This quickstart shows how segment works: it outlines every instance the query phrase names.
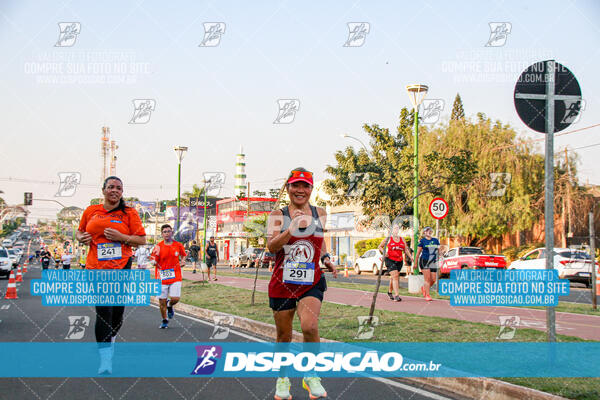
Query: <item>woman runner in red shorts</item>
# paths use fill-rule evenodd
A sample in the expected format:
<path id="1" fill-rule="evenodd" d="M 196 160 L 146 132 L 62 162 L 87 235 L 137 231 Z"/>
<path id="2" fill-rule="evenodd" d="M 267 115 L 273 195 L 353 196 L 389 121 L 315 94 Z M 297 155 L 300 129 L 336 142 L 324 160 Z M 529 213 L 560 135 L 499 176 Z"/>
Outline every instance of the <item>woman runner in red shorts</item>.
<path id="1" fill-rule="evenodd" d="M 320 266 L 322 264 L 337 277 L 337 272 L 327 253 L 323 237 L 323 230 L 326 220 L 326 213 L 324 209 L 312 206 L 309 202 L 313 187 L 313 174 L 303 168 L 297 168 L 292 171 L 287 180 L 286 187 L 290 202 L 289 206 L 271 212 L 268 221 L 268 236 L 267 245 L 270 252 L 276 254 L 275 266 L 269 285 L 268 293 L 277 331 L 277 343 L 291 342 L 294 313 L 298 313 L 304 342 L 319 342 L 318 321 L 323 295 L 327 288 L 325 278 Z M 311 399 L 323 398 L 327 395 L 317 376 L 303 378 L 303 386 L 309 393 Z M 290 383 L 288 377 L 281 377 L 277 380 L 275 396 L 276 400 L 291 399 L 289 391 Z"/>

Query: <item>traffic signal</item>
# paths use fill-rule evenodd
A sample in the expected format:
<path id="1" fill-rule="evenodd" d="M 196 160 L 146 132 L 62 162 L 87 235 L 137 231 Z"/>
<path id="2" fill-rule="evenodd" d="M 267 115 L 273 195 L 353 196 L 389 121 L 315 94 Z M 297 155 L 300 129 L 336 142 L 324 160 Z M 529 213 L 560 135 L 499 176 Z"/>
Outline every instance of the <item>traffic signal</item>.
<path id="1" fill-rule="evenodd" d="M 160 212 L 165 212 L 167 207 L 167 201 L 162 201 L 160 205 Z"/>
<path id="2" fill-rule="evenodd" d="M 32 192 L 25 192 L 24 195 L 24 204 L 25 206 L 32 205 Z"/>

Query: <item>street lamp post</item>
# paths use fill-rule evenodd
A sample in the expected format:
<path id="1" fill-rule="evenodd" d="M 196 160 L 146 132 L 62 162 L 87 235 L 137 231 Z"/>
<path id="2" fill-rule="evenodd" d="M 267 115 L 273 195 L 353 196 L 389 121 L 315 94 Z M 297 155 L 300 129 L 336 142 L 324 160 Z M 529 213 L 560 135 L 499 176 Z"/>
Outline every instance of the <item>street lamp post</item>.
<path id="1" fill-rule="evenodd" d="M 414 194 L 413 211 L 413 251 L 416 255 L 419 228 L 418 191 L 419 182 L 418 167 L 418 109 L 424 98 L 428 90 L 428 86 L 417 84 L 405 86 L 414 109 L 414 153 L 413 157 L 414 179 L 413 196 Z M 417 268 L 413 267 L 413 274 L 417 274 Z M 418 260 L 414 260 L 415 266 Z"/>
<path id="2" fill-rule="evenodd" d="M 368 151 L 366 145 L 359 139 L 353 136 L 346 134 L 341 134 L 339 135 L 343 138 L 349 138 L 353 139 L 357 141 L 361 144 L 365 151 Z"/>
<path id="3" fill-rule="evenodd" d="M 203 218 L 204 222 L 203 233 L 203 263 L 206 264 L 206 241 L 207 219 L 207 183 L 211 183 L 211 179 L 208 180 L 204 179 L 204 205 Z"/>
<path id="4" fill-rule="evenodd" d="M 182 146 L 178 146 L 174 148 L 178 159 L 178 178 L 177 201 L 177 216 L 176 233 L 179 228 L 180 224 L 180 192 L 181 170 L 181 163 L 185 154 L 189 147 Z"/>

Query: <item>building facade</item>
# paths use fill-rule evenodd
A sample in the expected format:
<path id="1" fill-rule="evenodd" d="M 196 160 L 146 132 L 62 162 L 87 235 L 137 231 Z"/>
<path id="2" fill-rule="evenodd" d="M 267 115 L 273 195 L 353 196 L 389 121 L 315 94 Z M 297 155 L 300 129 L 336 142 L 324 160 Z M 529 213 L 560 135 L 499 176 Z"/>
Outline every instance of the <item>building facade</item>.
<path id="1" fill-rule="evenodd" d="M 241 198 L 229 198 L 218 201 L 216 207 L 216 232 L 215 237 L 222 260 L 228 260 L 232 255 L 242 253 L 248 246 L 248 233 L 243 231 L 244 223 L 247 219 L 258 215 L 270 213 L 275 205 L 277 199 L 273 198 L 251 197 L 243 197 Z"/>

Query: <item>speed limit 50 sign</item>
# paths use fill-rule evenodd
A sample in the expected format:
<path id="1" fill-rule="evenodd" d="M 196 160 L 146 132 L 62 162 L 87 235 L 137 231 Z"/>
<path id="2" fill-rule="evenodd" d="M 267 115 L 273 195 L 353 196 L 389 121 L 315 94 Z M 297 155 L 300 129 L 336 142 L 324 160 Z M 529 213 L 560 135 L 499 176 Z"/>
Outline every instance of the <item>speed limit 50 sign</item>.
<path id="1" fill-rule="evenodd" d="M 429 211 L 432 217 L 436 219 L 442 219 L 446 217 L 448 213 L 448 205 L 446 201 L 442 198 L 434 198 L 431 202 L 429 206 Z"/>

